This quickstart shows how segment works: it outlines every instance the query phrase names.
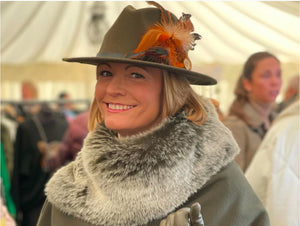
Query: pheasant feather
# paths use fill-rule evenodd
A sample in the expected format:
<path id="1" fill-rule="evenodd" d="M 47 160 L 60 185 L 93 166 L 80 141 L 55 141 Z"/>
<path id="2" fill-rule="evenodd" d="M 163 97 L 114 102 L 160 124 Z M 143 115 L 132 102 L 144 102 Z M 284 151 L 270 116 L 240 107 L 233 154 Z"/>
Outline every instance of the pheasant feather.
<path id="1" fill-rule="evenodd" d="M 193 33 L 194 29 L 193 25 L 190 19 L 191 15 L 183 13 L 177 22 L 173 20 L 170 12 L 164 9 L 161 5 L 156 2 L 152 1 L 148 1 L 148 4 L 153 5 L 158 8 L 161 12 L 161 21 L 148 29 L 146 33 L 143 36 L 138 46 L 133 53 L 137 53 L 146 54 L 148 50 L 154 47 L 159 47 L 164 49 L 167 53 L 168 60 L 166 62 L 170 65 L 177 67 L 191 69 L 191 64 L 190 60 L 188 56 L 188 51 L 193 50 L 195 45 L 195 41 L 200 39 L 201 37 L 199 34 Z M 140 54 L 138 58 L 142 57 Z M 151 50 L 150 53 L 154 53 Z"/>

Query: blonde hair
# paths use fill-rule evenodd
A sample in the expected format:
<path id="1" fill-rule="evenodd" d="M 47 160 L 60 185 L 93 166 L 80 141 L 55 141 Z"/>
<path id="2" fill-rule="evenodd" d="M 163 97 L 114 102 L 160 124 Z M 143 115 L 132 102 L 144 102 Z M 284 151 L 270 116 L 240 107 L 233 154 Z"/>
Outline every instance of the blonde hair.
<path id="1" fill-rule="evenodd" d="M 162 114 L 162 118 L 170 117 L 177 113 L 180 109 L 184 110 L 186 114 L 186 118 L 193 122 L 194 124 L 199 125 L 203 124 L 206 119 L 206 111 L 204 110 L 202 98 L 194 91 L 187 80 L 183 76 L 164 71 L 162 72 L 163 78 L 163 86 L 164 88 L 163 93 Z M 93 131 L 98 123 L 103 121 L 101 114 L 98 107 L 95 97 L 91 106 L 88 125 L 89 130 Z"/>

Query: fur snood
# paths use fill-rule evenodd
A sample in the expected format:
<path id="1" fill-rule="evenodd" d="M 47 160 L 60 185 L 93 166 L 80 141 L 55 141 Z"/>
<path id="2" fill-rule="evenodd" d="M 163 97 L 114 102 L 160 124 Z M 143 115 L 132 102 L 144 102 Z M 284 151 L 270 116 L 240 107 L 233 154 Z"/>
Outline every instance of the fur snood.
<path id="1" fill-rule="evenodd" d="M 48 199 L 52 204 L 65 213 L 77 217 L 94 225 L 142 225 L 152 220 L 162 218 L 182 204 L 224 166 L 230 162 L 238 152 L 238 148 L 230 132 L 218 119 L 213 106 L 207 102 L 208 118 L 204 125 L 198 126 L 186 119 L 183 112 L 165 120 L 156 128 L 143 134 L 124 139 L 118 139 L 115 133 L 106 128 L 103 124 L 99 124 L 94 131 L 89 133 L 75 161 L 57 171 L 48 183 L 45 190 Z"/>

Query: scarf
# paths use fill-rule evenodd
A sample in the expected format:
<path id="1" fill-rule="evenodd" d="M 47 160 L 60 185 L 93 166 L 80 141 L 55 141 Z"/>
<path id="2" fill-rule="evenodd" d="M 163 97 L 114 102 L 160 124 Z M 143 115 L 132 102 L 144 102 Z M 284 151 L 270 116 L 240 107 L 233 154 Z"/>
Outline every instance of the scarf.
<path id="1" fill-rule="evenodd" d="M 122 139 L 118 139 L 115 133 L 107 128 L 101 123 L 96 126 L 95 130 L 87 135 L 82 149 L 74 161 L 57 171 L 47 184 L 45 191 L 49 202 L 63 212 L 95 225 L 142 225 L 152 220 L 164 217 L 186 201 L 190 196 L 196 192 L 214 175 L 223 167 L 233 160 L 238 151 L 238 147 L 232 136 L 231 132 L 220 122 L 213 106 L 207 102 L 208 117 L 204 125 L 198 126 L 186 119 L 185 114 L 182 112 L 166 119 L 156 128 L 141 134 Z"/>

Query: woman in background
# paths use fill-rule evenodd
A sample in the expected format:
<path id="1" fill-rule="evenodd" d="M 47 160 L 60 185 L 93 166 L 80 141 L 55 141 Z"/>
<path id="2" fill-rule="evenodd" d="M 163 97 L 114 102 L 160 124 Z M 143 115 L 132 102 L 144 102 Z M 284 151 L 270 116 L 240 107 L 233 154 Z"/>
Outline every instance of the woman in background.
<path id="1" fill-rule="evenodd" d="M 282 82 L 281 75 L 281 69 L 279 60 L 272 54 L 268 52 L 258 52 L 251 55 L 247 60 L 244 65 L 242 73 L 237 83 L 235 90 L 235 95 L 236 97 L 231 106 L 228 115 L 223 122 L 232 132 L 241 150 L 236 159 L 242 170 L 245 171 L 256 152 L 258 147 L 276 115 L 277 114 L 273 111 L 276 98 L 280 91 Z"/>

